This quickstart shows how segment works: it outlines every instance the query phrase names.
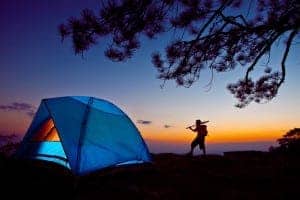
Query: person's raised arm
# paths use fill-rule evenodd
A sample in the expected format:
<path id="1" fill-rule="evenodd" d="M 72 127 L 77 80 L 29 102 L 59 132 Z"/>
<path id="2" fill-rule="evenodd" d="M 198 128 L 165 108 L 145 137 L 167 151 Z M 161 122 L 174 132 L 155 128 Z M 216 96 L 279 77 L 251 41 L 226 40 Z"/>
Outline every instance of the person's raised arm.
<path id="1" fill-rule="evenodd" d="M 187 128 L 191 129 L 190 130 L 195 132 L 197 129 L 196 128 L 194 129 L 193 130 L 192 126 L 191 126 Z"/>

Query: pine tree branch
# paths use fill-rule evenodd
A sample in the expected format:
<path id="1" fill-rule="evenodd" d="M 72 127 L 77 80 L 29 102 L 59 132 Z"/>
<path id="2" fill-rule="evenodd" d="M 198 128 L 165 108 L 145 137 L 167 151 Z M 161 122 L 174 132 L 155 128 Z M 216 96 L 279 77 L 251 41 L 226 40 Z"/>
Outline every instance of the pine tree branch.
<path id="1" fill-rule="evenodd" d="M 285 80 L 286 72 L 286 68 L 285 63 L 290 50 L 291 45 L 294 38 L 297 34 L 298 32 L 297 30 L 293 30 L 290 34 L 288 39 L 286 45 L 285 51 L 281 62 L 281 68 L 282 74 L 280 82 L 278 84 L 278 89 L 281 85 Z"/>
<path id="2" fill-rule="evenodd" d="M 276 35 L 272 37 L 268 40 L 266 41 L 265 45 L 260 52 L 256 57 L 252 63 L 248 68 L 246 72 L 245 78 L 246 82 L 249 80 L 249 76 L 250 72 L 254 70 L 254 68 L 259 60 L 260 60 L 263 55 L 269 51 L 272 45 L 280 35 L 284 34 L 282 33 L 277 33 Z"/>

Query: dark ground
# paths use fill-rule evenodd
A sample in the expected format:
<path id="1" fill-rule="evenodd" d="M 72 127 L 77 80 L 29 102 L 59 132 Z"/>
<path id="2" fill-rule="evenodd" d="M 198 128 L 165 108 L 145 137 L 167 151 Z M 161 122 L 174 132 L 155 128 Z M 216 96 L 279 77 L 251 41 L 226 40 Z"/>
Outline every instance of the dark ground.
<path id="1" fill-rule="evenodd" d="M 251 199 L 300 199 L 300 161 L 299 157 L 288 157 L 265 154 L 258 155 L 218 156 L 210 155 L 206 157 L 189 157 L 181 155 L 169 154 L 158 154 L 153 156 L 154 164 L 121 167 L 112 169 L 103 170 L 77 179 L 67 170 L 54 164 L 37 161 L 18 161 L 1 157 L 0 164 L 1 196 L 8 197 L 0 199 L 13 199 L 22 197 L 22 199 L 63 199 L 147 199 L 151 200 L 160 199 Z"/>

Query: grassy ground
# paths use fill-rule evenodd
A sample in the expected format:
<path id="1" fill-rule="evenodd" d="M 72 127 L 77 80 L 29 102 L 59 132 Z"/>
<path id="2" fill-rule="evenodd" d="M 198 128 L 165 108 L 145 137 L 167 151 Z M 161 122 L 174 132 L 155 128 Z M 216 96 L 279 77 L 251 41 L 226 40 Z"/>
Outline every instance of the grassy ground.
<path id="1" fill-rule="evenodd" d="M 39 162 L 21 162 L 1 157 L 0 162 L 0 167 L 1 189 L 3 195 L 8 195 L 9 199 L 17 198 L 20 194 L 23 198 L 40 199 L 46 198 L 89 199 L 173 199 L 264 199 L 299 199 L 300 177 L 300 159 L 296 157 L 287 157 L 264 154 L 265 155 L 231 157 L 210 155 L 206 157 L 190 157 L 172 154 L 158 154 L 153 156 L 154 160 L 153 164 L 121 167 L 112 169 L 103 170 L 78 179 L 72 176 L 70 172 L 61 167 L 51 163 Z"/>

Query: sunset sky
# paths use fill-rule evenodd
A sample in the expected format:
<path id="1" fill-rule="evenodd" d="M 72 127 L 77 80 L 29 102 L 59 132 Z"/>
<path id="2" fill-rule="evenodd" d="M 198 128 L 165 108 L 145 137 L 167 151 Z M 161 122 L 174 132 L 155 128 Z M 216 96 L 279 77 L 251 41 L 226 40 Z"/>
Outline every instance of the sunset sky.
<path id="1" fill-rule="evenodd" d="M 1 1 L 0 10 L 0 105 L 5 106 L 15 102 L 32 104 L 36 110 L 42 98 L 76 95 L 92 96 L 108 100 L 119 106 L 135 123 L 153 152 L 183 152 L 188 150 L 190 141 L 196 135 L 184 128 L 194 123 L 195 119 L 210 120 L 208 124 L 208 153 L 212 153 L 232 149 L 266 149 L 288 130 L 299 126 L 300 112 L 299 102 L 300 98 L 299 85 L 300 81 L 298 77 L 300 73 L 299 44 L 292 46 L 287 64 L 287 73 L 286 82 L 281 88 L 277 97 L 268 104 L 257 104 L 253 103 L 243 109 L 234 108 L 235 100 L 226 88 L 226 84 L 238 81 L 244 74 L 245 68 L 239 67 L 232 72 L 216 74 L 211 90 L 207 92 L 205 86 L 208 82 L 210 77 L 210 72 L 206 71 L 201 74 L 200 80 L 190 88 L 177 87 L 174 82 L 166 82 L 164 89 L 159 88 L 163 81 L 156 79 L 157 73 L 150 61 L 150 54 L 156 50 L 163 50 L 165 45 L 172 39 L 170 35 L 164 35 L 161 39 L 152 41 L 144 40 L 141 48 L 130 61 L 122 63 L 117 63 L 110 61 L 104 57 L 103 52 L 108 41 L 99 41 L 98 45 L 92 48 L 82 56 L 75 56 L 69 39 L 62 44 L 57 29 L 58 24 L 65 22 L 70 16 L 78 16 L 82 8 L 93 8 L 96 12 L 100 7 L 99 0 L 81 1 L 66 0 L 56 1 L 19 1 Z M 24 135 L 32 119 L 27 113 L 28 110 L 20 111 L 8 111 L 0 109 L 0 133 L 15 134 Z M 283 52 L 280 45 L 272 49 L 270 65 L 278 67 Z M 260 62 L 260 68 L 254 74 L 261 72 L 263 68 Z M 148 123 L 138 123 L 139 120 L 148 121 Z"/>

